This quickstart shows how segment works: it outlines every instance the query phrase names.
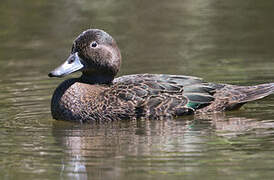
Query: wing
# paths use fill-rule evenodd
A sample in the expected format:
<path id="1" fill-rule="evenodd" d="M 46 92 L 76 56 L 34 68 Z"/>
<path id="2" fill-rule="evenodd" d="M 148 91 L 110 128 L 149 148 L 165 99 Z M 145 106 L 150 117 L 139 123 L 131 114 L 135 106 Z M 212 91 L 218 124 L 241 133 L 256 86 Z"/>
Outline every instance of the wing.
<path id="1" fill-rule="evenodd" d="M 179 116 L 193 113 L 197 109 L 204 107 L 211 103 L 214 99 L 213 94 L 215 93 L 216 85 L 209 83 L 205 83 L 202 79 L 190 76 L 149 74 L 138 74 L 134 75 L 123 76 L 114 80 L 112 88 L 108 95 L 118 97 L 118 102 L 113 100 L 112 103 L 118 103 L 121 108 L 116 110 L 112 109 L 112 111 L 120 111 L 116 114 L 123 114 L 127 119 L 127 116 L 133 116 L 133 112 L 137 118 L 142 117 L 153 119 L 157 119 L 160 117 L 168 117 Z"/>

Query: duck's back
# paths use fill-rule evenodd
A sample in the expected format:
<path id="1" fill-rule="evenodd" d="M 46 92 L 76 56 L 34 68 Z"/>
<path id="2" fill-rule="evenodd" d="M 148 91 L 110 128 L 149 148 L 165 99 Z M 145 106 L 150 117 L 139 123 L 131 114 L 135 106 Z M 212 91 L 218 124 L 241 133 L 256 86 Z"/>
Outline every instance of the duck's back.
<path id="1" fill-rule="evenodd" d="M 238 86 L 234 85 L 209 83 L 205 82 L 200 78 L 189 76 L 158 74 L 137 74 L 133 75 L 123 76 L 114 80 L 110 89 L 104 95 L 105 99 L 109 102 L 111 110 L 109 116 L 114 117 L 114 119 L 122 119 L 143 118 L 152 119 L 171 118 L 188 114 L 193 114 L 194 112 L 201 113 L 214 112 L 237 109 L 247 102 L 260 99 L 274 92 L 274 84 L 272 83 L 256 85 L 257 86 Z M 115 101 L 111 101 L 111 99 L 116 99 Z M 118 113 L 118 116 L 113 115 Z"/>
<path id="2" fill-rule="evenodd" d="M 196 110 L 209 105 L 214 99 L 213 94 L 217 91 L 215 90 L 221 88 L 225 85 L 218 85 L 210 83 L 206 83 L 201 79 L 196 77 L 175 75 L 151 74 L 138 74 L 134 75 L 123 76 L 114 80 L 110 90 L 105 95 L 105 99 L 111 100 L 114 96 L 119 102 L 113 101 L 115 104 L 109 106 L 113 107 L 112 114 L 114 109 L 119 111 L 119 115 L 125 116 L 120 118 L 138 118 L 142 117 L 151 119 L 170 118 L 187 114 L 192 114 Z M 112 104 L 110 100 L 108 104 Z"/>

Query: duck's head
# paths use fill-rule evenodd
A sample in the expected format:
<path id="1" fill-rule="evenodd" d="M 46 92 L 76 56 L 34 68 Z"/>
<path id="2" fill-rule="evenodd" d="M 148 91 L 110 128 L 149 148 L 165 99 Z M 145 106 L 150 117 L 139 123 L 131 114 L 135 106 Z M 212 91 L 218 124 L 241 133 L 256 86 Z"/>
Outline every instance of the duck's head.
<path id="1" fill-rule="evenodd" d="M 75 40 L 72 46 L 71 53 L 67 59 L 62 65 L 58 67 L 48 74 L 49 77 L 62 77 L 77 71 L 81 71 L 82 73 L 81 80 L 90 83 L 110 83 L 114 78 L 120 68 L 121 60 L 121 56 L 120 51 L 114 39 L 107 33 L 102 30 L 96 29 L 89 29 L 80 34 Z"/>

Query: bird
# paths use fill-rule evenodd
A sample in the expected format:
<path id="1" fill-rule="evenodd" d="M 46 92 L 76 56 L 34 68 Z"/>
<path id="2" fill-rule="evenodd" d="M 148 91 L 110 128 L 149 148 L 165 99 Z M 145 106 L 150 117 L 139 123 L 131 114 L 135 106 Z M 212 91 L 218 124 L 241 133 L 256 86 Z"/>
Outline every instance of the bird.
<path id="1" fill-rule="evenodd" d="M 54 91 L 51 102 L 51 113 L 53 118 L 57 120 L 63 120 L 83 123 L 88 122 L 102 122 L 118 120 L 147 119 L 172 119 L 183 116 L 188 115 L 204 113 L 212 113 L 238 109 L 245 103 L 262 98 L 271 94 L 274 92 L 274 83 L 269 83 L 250 86 L 242 86 L 207 82 L 198 77 L 181 75 L 157 74 L 138 74 L 126 75 L 116 78 L 115 77 L 120 69 L 121 61 L 121 54 L 118 46 L 113 37 L 103 30 L 97 29 L 88 29 L 80 34 L 73 42 L 71 51 L 69 56 L 64 63 L 49 73 L 48 77 L 62 77 L 78 71 L 82 72 L 81 76 L 77 78 L 70 78 L 61 83 Z"/>

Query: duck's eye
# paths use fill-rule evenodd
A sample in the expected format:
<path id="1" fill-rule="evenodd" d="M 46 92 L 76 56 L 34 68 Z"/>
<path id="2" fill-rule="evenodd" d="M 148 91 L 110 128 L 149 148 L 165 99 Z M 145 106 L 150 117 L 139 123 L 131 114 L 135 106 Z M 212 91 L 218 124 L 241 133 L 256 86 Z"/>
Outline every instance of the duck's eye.
<path id="1" fill-rule="evenodd" d="M 93 42 L 89 45 L 94 48 L 97 47 L 97 43 L 95 42 Z"/>

